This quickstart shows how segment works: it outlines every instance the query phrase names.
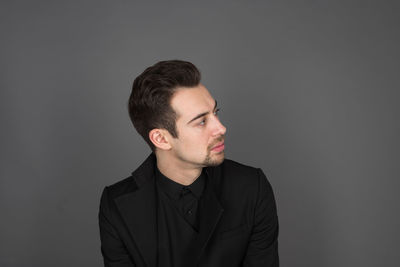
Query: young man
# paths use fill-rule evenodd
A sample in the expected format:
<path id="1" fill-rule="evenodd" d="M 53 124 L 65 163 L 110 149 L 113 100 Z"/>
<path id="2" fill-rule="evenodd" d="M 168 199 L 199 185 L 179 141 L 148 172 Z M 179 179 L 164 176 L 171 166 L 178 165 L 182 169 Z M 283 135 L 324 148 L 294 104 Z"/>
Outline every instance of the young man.
<path id="1" fill-rule="evenodd" d="M 200 82 L 200 73 L 194 65 L 186 61 L 173 60 L 160 62 L 148 68 L 135 79 L 129 101 L 129 113 L 134 126 L 153 151 L 149 157 L 126 179 L 104 189 L 101 200 L 99 216 L 101 248 L 105 266 L 159 266 L 163 267 L 214 266 L 279 266 L 277 238 L 278 234 L 278 222 L 275 202 L 272 189 L 261 169 L 246 166 L 224 158 L 226 128 L 219 121 L 217 102 Z"/>

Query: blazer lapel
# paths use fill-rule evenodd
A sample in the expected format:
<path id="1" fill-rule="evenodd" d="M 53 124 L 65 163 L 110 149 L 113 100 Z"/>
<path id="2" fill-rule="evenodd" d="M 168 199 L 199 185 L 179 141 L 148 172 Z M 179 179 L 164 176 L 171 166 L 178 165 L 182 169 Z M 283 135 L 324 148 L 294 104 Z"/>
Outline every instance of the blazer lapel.
<path id="1" fill-rule="evenodd" d="M 156 198 L 154 173 L 155 155 L 151 154 L 137 170 L 132 175 L 138 187 L 136 191 L 125 194 L 115 199 L 116 204 L 136 245 L 137 248 L 143 257 L 143 260 L 147 266 L 156 266 L 157 252 L 157 233 L 156 210 Z"/>

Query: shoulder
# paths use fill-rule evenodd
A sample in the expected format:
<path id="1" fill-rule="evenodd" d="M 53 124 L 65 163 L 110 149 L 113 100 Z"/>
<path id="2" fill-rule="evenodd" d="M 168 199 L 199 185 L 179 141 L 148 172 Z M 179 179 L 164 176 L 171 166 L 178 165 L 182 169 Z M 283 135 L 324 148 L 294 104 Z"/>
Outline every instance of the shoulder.
<path id="1" fill-rule="evenodd" d="M 221 168 L 226 172 L 233 173 L 244 174 L 253 176 L 257 174 L 258 168 L 243 164 L 233 160 L 229 159 L 225 159 L 223 163 L 221 164 Z"/>
<path id="2" fill-rule="evenodd" d="M 107 192 L 108 197 L 112 199 L 114 199 L 122 195 L 132 192 L 136 191 L 138 187 L 135 180 L 133 176 L 132 175 L 115 183 L 105 187 L 104 192 Z"/>
<path id="3" fill-rule="evenodd" d="M 252 184 L 257 183 L 258 179 L 260 175 L 261 170 L 262 169 L 251 166 L 243 164 L 233 160 L 227 159 L 221 164 L 221 171 L 225 177 L 229 177 L 229 181 L 232 182 L 245 183 Z"/>
<path id="4" fill-rule="evenodd" d="M 233 160 L 225 159 L 223 163 L 217 167 L 218 169 L 220 181 L 220 186 L 226 188 L 230 188 L 230 190 L 238 190 L 244 192 L 250 192 L 254 193 L 258 191 L 259 187 L 263 184 L 268 183 L 266 176 L 260 168 L 255 167 L 243 164 Z"/>
<path id="5" fill-rule="evenodd" d="M 151 153 L 140 165 L 140 166 L 135 169 L 130 176 L 111 185 L 106 187 L 104 190 L 111 198 L 116 198 L 125 194 L 137 191 L 136 190 L 140 187 L 148 182 L 153 178 L 154 174 L 154 168 L 156 160 L 155 154 Z"/>

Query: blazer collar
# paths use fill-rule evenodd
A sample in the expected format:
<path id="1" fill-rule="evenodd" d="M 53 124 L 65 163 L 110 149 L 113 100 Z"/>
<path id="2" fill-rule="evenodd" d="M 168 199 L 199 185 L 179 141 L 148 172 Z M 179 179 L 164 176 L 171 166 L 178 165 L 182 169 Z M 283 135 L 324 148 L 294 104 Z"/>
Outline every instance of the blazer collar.
<path id="1" fill-rule="evenodd" d="M 156 217 L 157 209 L 154 170 L 156 166 L 156 158 L 154 153 L 151 153 L 143 163 L 132 173 L 132 177 L 137 185 L 137 190 L 123 195 L 116 198 L 115 202 L 137 247 L 141 254 L 146 266 L 156 266 L 157 262 L 157 222 Z M 204 169 L 208 175 L 206 190 L 204 190 L 204 205 L 200 214 L 199 230 L 199 234 L 190 250 L 192 255 L 191 259 L 196 263 L 200 260 L 201 256 L 223 213 L 223 209 L 216 195 L 217 183 L 219 179 L 220 168 L 216 167 L 208 167 Z"/>

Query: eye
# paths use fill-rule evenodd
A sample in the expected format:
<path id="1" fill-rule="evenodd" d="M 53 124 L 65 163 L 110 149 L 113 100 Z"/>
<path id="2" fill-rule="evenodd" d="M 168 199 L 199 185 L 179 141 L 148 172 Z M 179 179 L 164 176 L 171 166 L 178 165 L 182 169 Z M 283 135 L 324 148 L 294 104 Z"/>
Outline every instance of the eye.
<path id="1" fill-rule="evenodd" d="M 220 108 L 219 108 L 215 110 L 214 113 L 215 116 L 218 116 L 218 112 L 220 111 Z"/>
<path id="2" fill-rule="evenodd" d="M 204 119 L 201 120 L 198 125 L 203 126 L 205 125 L 206 121 L 205 117 Z"/>

